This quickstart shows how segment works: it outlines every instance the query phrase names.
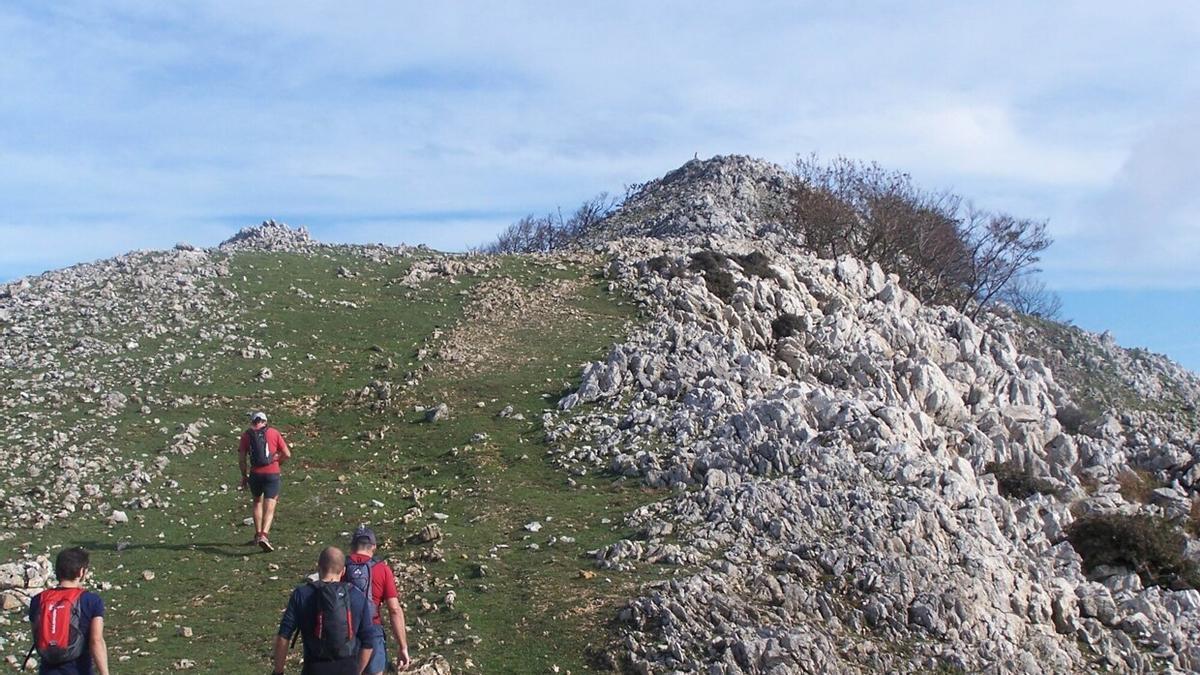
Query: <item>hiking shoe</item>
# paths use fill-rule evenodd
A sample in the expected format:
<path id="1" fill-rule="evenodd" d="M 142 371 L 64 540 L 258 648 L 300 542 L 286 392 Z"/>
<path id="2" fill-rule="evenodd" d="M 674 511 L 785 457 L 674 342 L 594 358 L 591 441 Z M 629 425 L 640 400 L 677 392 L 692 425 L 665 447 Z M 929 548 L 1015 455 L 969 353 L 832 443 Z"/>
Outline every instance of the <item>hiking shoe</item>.
<path id="1" fill-rule="evenodd" d="M 258 544 L 264 552 L 270 552 L 274 551 L 274 548 L 265 534 L 264 533 L 258 541 Z"/>
<path id="2" fill-rule="evenodd" d="M 262 539 L 262 533 L 256 533 L 255 537 L 244 544 L 246 546 L 250 546 L 259 545 Z"/>

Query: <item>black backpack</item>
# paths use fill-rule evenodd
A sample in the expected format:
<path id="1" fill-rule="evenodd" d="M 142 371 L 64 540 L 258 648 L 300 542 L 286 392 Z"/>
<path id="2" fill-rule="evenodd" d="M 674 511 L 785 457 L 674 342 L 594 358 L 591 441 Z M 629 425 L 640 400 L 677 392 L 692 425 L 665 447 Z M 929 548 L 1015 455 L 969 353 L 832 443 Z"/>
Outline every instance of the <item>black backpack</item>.
<path id="1" fill-rule="evenodd" d="M 315 581 L 310 583 L 316 589 L 314 621 L 312 633 L 314 644 L 309 646 L 310 652 L 314 654 L 319 661 L 336 661 L 351 658 L 357 654 L 359 645 L 355 635 L 351 610 L 351 594 L 354 586 L 348 583 Z"/>
<path id="2" fill-rule="evenodd" d="M 266 438 L 266 434 L 268 427 L 265 426 L 259 429 L 251 429 L 247 432 L 249 435 L 250 446 L 249 455 L 250 462 L 253 467 L 261 467 L 269 465 L 274 461 L 274 455 L 270 451 Z"/>

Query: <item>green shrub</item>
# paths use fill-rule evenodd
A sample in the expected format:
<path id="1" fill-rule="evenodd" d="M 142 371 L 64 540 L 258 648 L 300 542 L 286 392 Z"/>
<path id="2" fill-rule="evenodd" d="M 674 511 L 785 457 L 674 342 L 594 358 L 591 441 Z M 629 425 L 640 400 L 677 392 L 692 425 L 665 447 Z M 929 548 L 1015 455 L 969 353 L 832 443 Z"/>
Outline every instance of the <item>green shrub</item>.
<path id="1" fill-rule="evenodd" d="M 692 254 L 689 269 L 693 272 L 703 274 L 708 290 L 726 303 L 730 301 L 736 289 L 736 285 L 733 276 L 725 267 L 725 263 L 728 259 L 725 255 L 712 251 L 700 251 Z"/>
<path id="2" fill-rule="evenodd" d="M 789 313 L 782 314 L 772 322 L 772 332 L 776 340 L 797 335 L 802 335 L 805 329 L 803 318 L 797 315 Z"/>
<path id="3" fill-rule="evenodd" d="M 1127 469 L 1120 472 L 1117 476 L 1117 481 L 1120 493 L 1127 501 L 1146 504 L 1150 502 L 1154 490 L 1164 485 L 1149 472 L 1142 469 Z"/>
<path id="4" fill-rule="evenodd" d="M 991 462 L 985 468 L 986 472 L 992 474 L 996 477 L 1000 494 L 1006 497 L 1024 499 L 1036 494 L 1056 494 L 1058 490 L 1057 486 L 1050 481 L 1033 475 L 1015 462 Z"/>
<path id="5" fill-rule="evenodd" d="M 689 268 L 693 273 L 703 273 L 709 291 L 728 303 L 737 287 L 732 275 L 725 265 L 730 260 L 736 262 L 747 276 L 754 276 L 762 278 L 778 278 L 777 274 L 769 267 L 769 259 L 762 253 L 755 251 L 748 254 L 728 256 L 717 251 L 705 250 L 691 254 Z M 659 259 L 648 260 L 648 265 Z"/>
<path id="6" fill-rule="evenodd" d="M 1057 409 L 1056 414 L 1056 419 L 1060 423 L 1064 430 L 1073 435 L 1077 435 L 1081 433 L 1083 426 L 1089 421 L 1088 414 L 1079 407 L 1074 405 L 1066 405 Z"/>
<path id="7" fill-rule="evenodd" d="M 1183 556 L 1187 537 L 1164 518 L 1150 515 L 1127 515 L 1112 513 L 1086 516 L 1072 523 L 1067 529 L 1068 540 L 1082 559 L 1085 571 L 1089 572 L 1100 566 L 1121 566 L 1135 571 L 1147 586 L 1156 585 L 1178 590 L 1189 588 L 1200 588 L 1200 569 L 1197 564 Z"/>
<path id="8" fill-rule="evenodd" d="M 673 258 L 666 255 L 660 255 L 646 261 L 645 265 L 648 271 L 659 274 L 663 274 L 671 270 L 673 266 Z"/>
<path id="9" fill-rule="evenodd" d="M 770 261 L 765 255 L 758 251 L 754 251 L 744 255 L 735 255 L 731 257 L 743 270 L 746 275 L 769 279 L 773 278 L 777 279 L 778 275 L 769 267 Z"/>

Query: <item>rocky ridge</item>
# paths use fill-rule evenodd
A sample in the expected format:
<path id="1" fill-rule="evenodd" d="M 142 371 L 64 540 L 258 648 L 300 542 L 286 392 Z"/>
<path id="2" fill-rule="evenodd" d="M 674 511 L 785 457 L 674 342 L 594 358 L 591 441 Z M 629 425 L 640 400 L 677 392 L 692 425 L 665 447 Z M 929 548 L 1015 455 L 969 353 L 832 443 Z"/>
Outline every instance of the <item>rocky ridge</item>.
<path id="1" fill-rule="evenodd" d="M 763 185 L 761 165 L 720 158 L 686 165 L 683 184 L 666 178 L 647 187 L 661 208 L 643 211 L 644 194 L 607 230 L 626 236 L 600 245 L 613 260 L 608 276 L 643 304 L 652 320 L 603 360 L 585 367 L 580 388 L 560 403 L 566 414 L 546 421 L 561 462 L 575 471 L 605 470 L 676 491 L 676 496 L 630 516 L 643 540 L 625 540 L 595 552 L 596 566 L 608 568 L 656 563 L 696 568 L 647 589 L 621 612 L 625 641 L 617 657 L 637 672 L 769 673 L 916 672 L 947 668 L 976 672 L 1197 671 L 1200 667 L 1200 591 L 1145 587 L 1135 570 L 1113 567 L 1086 572 L 1064 529 L 1088 513 L 1154 513 L 1186 525 L 1200 486 L 1200 447 L 1195 420 L 1163 409 L 1194 410 L 1200 379 L 1165 359 L 1133 355 L 1100 338 L 1078 337 L 1096 348 L 1078 372 L 1101 371 L 1143 404 L 1137 409 L 1108 408 L 1083 421 L 1076 400 L 1088 393 L 1065 388 L 1044 361 L 1018 349 L 1019 344 L 1055 353 L 1045 333 L 1000 310 L 976 322 L 947 307 L 926 307 L 877 267 L 850 259 L 818 260 L 789 245 L 778 232 L 713 208 L 727 192 L 704 199 L 705 186 Z M 729 255 L 757 250 L 771 257 L 770 273 L 756 276 L 727 261 L 737 288 L 725 302 L 687 264 L 700 244 Z M 1057 493 L 1005 498 L 988 467 L 1008 462 L 1053 485 Z M 1136 468 L 1159 484 L 1146 504 L 1126 499 L 1119 480 Z M 1191 539 L 1189 557 L 1200 559 L 1200 547 Z M 1064 366 L 1077 356 L 1057 350 Z M 782 335 L 777 321 L 792 316 Z"/>
<path id="2" fill-rule="evenodd" d="M 1200 592 L 1146 587 L 1135 570 L 1113 568 L 1085 573 L 1063 530 L 1087 512 L 1147 512 L 1185 522 L 1200 478 L 1195 409 L 1200 381 L 1164 358 L 1124 351 L 1102 338 L 1071 330 L 1067 339 L 1049 339 L 1046 328 L 1000 312 L 974 322 L 950 309 L 925 307 L 879 269 L 851 259 L 825 261 L 806 256 L 771 218 L 787 179 L 782 168 L 738 156 L 691 163 L 645 186 L 588 238 L 593 250 L 610 258 L 609 281 L 641 303 L 650 319 L 604 359 L 585 367 L 580 388 L 544 421 L 558 462 L 575 474 L 604 471 L 673 491 L 671 497 L 628 516 L 639 536 L 615 542 L 590 554 L 598 569 L 663 565 L 671 580 L 648 586 L 620 612 L 623 644 L 612 655 L 637 672 L 919 672 L 943 668 L 988 672 L 1173 672 L 1199 670 Z M 182 244 L 172 252 L 140 253 L 15 282 L 0 290 L 0 363 L 6 364 L 0 437 L 35 460 L 8 474 L 0 492 L 6 515 L 0 536 L 11 540 L 13 526 L 42 527 L 73 512 L 33 489 L 42 467 L 65 461 L 60 489 L 83 485 L 71 504 L 120 521 L 171 492 L 155 482 L 172 453 L 186 454 L 205 434 L 206 419 L 163 431 L 163 451 L 150 463 L 116 467 L 103 440 L 115 415 L 145 415 L 188 403 L 127 374 L 173 368 L 204 381 L 203 340 L 251 359 L 273 346 L 245 341 L 221 318 L 242 299 L 212 282 L 229 273 L 224 256 L 233 251 L 266 250 L 312 255 L 339 249 L 380 260 L 409 248 L 329 246 L 269 220 L 208 251 Z M 737 287 L 728 301 L 711 293 L 703 276 L 690 270 L 687 256 L 699 250 L 769 254 L 770 274 L 724 262 Z M 1012 462 L 1054 485 L 1057 492 L 1020 499 L 1001 496 L 991 462 Z M 487 269 L 488 260 L 438 257 L 414 263 L 405 286 Z M 0 568 L 0 586 L 37 590 L 49 577 L 46 558 L 30 557 Z M 1120 478 L 1133 468 L 1152 476 L 1158 486 L 1145 504 L 1125 498 Z M 1099 370 L 1116 392 L 1086 416 L 1082 376 Z M 774 325 L 784 314 L 795 317 L 783 335 Z"/>

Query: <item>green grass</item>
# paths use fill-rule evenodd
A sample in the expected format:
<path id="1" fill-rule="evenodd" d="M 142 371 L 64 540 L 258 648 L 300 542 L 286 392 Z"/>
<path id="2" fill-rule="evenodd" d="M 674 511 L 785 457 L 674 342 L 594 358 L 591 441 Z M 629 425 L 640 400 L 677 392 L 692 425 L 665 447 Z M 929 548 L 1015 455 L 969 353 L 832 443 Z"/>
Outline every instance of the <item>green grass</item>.
<path id="1" fill-rule="evenodd" d="M 92 549 L 97 581 L 114 585 L 105 592 L 110 651 L 116 672 L 169 673 L 176 659 L 193 659 L 199 672 L 264 672 L 271 639 L 289 592 L 311 570 L 321 546 L 345 543 L 345 534 L 360 522 L 371 522 L 381 537 L 380 555 L 412 566 L 401 587 L 415 657 L 441 652 L 461 672 L 470 660 L 478 673 L 586 671 L 588 646 L 603 646 L 614 638 L 605 623 L 640 582 L 664 570 L 580 577 L 585 551 L 633 534 L 621 525 L 623 514 L 661 495 L 602 476 L 582 478 L 574 489 L 548 459 L 540 420 L 586 360 L 600 357 L 636 316 L 631 304 L 607 293 L 589 265 L 560 270 L 511 257 L 486 274 L 454 283 L 438 279 L 415 291 L 398 284 L 409 262 L 374 263 L 349 255 L 238 254 L 226 280 L 243 298 L 243 331 L 272 353 L 265 361 L 242 359 L 241 344 L 199 340 L 189 346 L 201 355 L 154 374 L 164 400 L 190 395 L 193 405 L 156 408 L 149 417 L 131 411 L 113 420 L 104 440 L 127 460 L 152 461 L 180 424 L 207 418 L 213 421 L 195 454 L 172 457 L 163 481 L 178 481 L 178 490 L 156 483 L 151 490 L 170 497 L 170 507 L 129 511 L 132 523 L 111 527 L 95 516 L 79 517 L 40 531 L 20 530 L 16 541 L 39 553 L 77 544 Z M 548 279 L 576 280 L 576 290 L 564 303 L 583 315 L 583 320 L 535 320 L 497 330 L 493 338 L 507 357 L 490 368 L 460 368 L 415 356 L 462 317 L 466 290 L 498 275 L 512 277 L 531 290 Z M 248 515 L 248 495 L 238 492 L 235 447 L 248 410 L 265 409 L 293 446 L 297 458 L 284 469 L 284 488 L 272 539 L 280 549 L 271 555 L 240 545 L 253 534 L 241 521 Z M 444 513 L 441 561 L 425 561 L 426 546 L 404 543 L 436 513 Z M 375 378 L 393 382 L 393 400 L 387 408 L 375 411 L 348 396 Z M 143 340 L 138 354 L 123 354 L 125 368 L 182 345 Z M 423 424 L 417 406 L 448 402 L 452 416 L 442 423 Z M 415 490 L 421 492 L 422 517 L 405 523 Z M 506 404 L 527 416 L 525 422 L 495 417 Z M 10 638 L 25 625 L 10 613 L 11 624 L 0 628 Z M 547 546 L 550 536 L 575 536 L 575 543 Z M 544 523 L 537 535 L 521 529 L 531 519 Z M 411 371 L 422 375 L 419 385 L 401 388 Z M 255 376 L 266 365 L 275 375 L 263 383 Z M 354 270 L 358 277 L 337 278 L 339 265 Z M 449 589 L 458 595 L 453 609 L 443 607 Z M 179 625 L 193 628 L 193 638 L 177 637 Z M 490 570 L 483 579 L 471 576 L 479 563 Z M 365 431 L 383 432 L 381 440 L 360 439 Z M 24 652 L 25 645 L 12 643 L 6 653 Z M 470 442 L 479 431 L 489 435 L 484 443 Z M 141 578 L 143 569 L 156 572 L 152 582 Z M 439 608 L 424 611 L 421 599 Z"/>
<path id="2" fill-rule="evenodd" d="M 1164 397 L 1149 399 L 1139 395 L 1131 384 L 1122 379 L 1115 367 L 1108 363 L 1107 355 L 1084 337 L 1081 328 L 1029 315 L 1019 315 L 1019 320 L 1034 333 L 1034 338 L 1022 340 L 1021 350 L 1043 360 L 1053 371 L 1056 379 L 1071 395 L 1080 410 L 1072 414 L 1071 426 L 1076 427 L 1099 418 L 1110 409 L 1139 410 L 1180 415 L 1183 420 L 1193 423 L 1200 419 L 1195 411 L 1189 411 L 1186 405 L 1186 396 L 1174 391 L 1166 392 Z M 1126 350 L 1133 361 L 1145 360 L 1146 352 L 1139 349 Z"/>

